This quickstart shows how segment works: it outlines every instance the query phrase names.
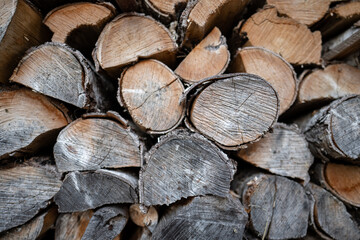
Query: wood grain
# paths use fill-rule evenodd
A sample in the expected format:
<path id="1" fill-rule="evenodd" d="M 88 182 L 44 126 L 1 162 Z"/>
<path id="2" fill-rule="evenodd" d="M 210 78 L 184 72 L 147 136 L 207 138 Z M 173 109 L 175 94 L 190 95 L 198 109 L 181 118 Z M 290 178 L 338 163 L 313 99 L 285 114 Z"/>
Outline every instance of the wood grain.
<path id="1" fill-rule="evenodd" d="M 88 225 L 93 214 L 93 210 L 88 210 L 84 212 L 66 213 L 61 213 L 57 219 L 55 230 L 55 240 L 80 240 L 85 232 L 87 225 Z"/>

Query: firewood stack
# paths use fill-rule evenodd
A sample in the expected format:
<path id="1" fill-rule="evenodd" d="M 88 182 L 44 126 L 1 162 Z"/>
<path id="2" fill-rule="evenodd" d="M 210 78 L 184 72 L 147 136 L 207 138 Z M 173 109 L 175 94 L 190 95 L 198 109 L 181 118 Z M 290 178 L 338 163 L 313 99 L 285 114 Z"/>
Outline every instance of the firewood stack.
<path id="1" fill-rule="evenodd" d="M 333 0 L 126 0 L 77 2 L 64 0 L 1 0 L 0 8 L 0 239 L 122 239 L 142 240 L 157 239 L 360 239 L 360 1 Z"/>

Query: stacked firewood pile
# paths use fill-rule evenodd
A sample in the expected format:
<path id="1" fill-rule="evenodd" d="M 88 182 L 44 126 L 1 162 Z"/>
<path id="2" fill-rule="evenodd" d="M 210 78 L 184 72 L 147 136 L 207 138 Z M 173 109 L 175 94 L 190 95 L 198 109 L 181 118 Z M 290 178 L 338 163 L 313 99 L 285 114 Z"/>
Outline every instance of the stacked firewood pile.
<path id="1" fill-rule="evenodd" d="M 105 2 L 72 2 L 65 0 L 0 0 L 0 239 L 277 239 L 360 239 L 360 62 L 360 2 L 335 0 L 120 0 Z"/>

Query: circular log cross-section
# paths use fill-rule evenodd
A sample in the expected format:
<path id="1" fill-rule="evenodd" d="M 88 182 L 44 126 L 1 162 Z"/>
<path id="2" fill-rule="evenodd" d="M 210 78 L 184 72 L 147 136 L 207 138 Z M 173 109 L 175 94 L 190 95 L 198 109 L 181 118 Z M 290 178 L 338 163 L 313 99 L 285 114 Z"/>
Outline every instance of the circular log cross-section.
<path id="1" fill-rule="evenodd" d="M 191 121 L 191 125 L 198 131 L 210 139 L 215 141 L 221 146 L 225 148 L 238 148 L 242 145 L 259 140 L 273 125 L 276 121 L 279 109 L 279 100 L 276 92 L 268 82 L 258 76 L 250 74 L 229 74 L 206 80 L 212 82 L 201 90 L 201 92 L 196 96 L 192 103 L 189 120 Z"/>
<path id="2" fill-rule="evenodd" d="M 184 104 L 179 102 L 185 88 L 184 87 L 178 77 L 164 64 L 156 60 L 144 60 L 125 70 L 119 81 L 119 89 L 118 100 L 120 104 L 127 108 L 134 122 L 142 129 L 150 133 L 163 133 L 171 130 L 181 123 L 184 115 Z"/>

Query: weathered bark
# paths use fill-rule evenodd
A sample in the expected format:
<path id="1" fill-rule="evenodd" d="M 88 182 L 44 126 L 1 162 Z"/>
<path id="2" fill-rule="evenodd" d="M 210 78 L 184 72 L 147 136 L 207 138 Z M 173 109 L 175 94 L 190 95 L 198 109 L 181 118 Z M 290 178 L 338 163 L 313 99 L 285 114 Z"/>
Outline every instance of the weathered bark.
<path id="1" fill-rule="evenodd" d="M 292 105 L 296 98 L 298 83 L 293 67 L 283 58 L 277 54 L 264 48 L 254 47 L 247 47 L 242 49 L 238 49 L 230 65 L 229 70 L 232 72 L 243 72 L 257 75 L 263 78 L 271 84 L 274 88 L 277 91 L 280 103 L 280 108 L 279 115 L 285 112 Z"/>
<path id="2" fill-rule="evenodd" d="M 93 214 L 93 210 L 89 210 L 84 212 L 66 213 L 60 214 L 58 218 L 57 218 L 55 230 L 55 240 L 78 240 L 82 238 Z"/>
<path id="3" fill-rule="evenodd" d="M 225 197 L 229 190 L 231 180 L 236 170 L 235 162 L 233 162 L 213 144 L 199 134 L 191 134 L 185 131 L 178 130 L 171 133 L 166 136 L 161 138 L 159 143 L 153 147 L 145 158 L 146 162 L 140 172 L 139 190 L 140 202 L 146 206 L 155 205 L 169 204 L 186 197 L 210 194 Z"/>
<path id="4" fill-rule="evenodd" d="M 10 80 L 21 84 L 31 88 L 36 91 L 48 96 L 55 98 L 81 108 L 96 110 L 107 110 L 111 105 L 111 93 L 114 92 L 113 84 L 106 79 L 94 73 L 91 64 L 79 51 L 69 48 L 67 45 L 59 43 L 47 43 L 40 46 L 30 49 L 20 62 L 10 79 Z"/>
<path id="5" fill-rule="evenodd" d="M 199 81 L 205 78 L 211 77 L 217 75 L 222 74 L 226 69 L 230 60 L 230 54 L 228 50 L 225 37 L 221 33 L 219 29 L 216 26 L 184 59 L 175 70 L 175 73 L 179 75 L 184 81 L 191 84 Z"/>
<path id="6" fill-rule="evenodd" d="M 182 203 L 178 203 L 170 207 L 160 220 L 159 223 L 152 236 L 154 240 L 159 239 L 242 239 L 244 230 L 248 217 L 239 199 L 235 198 L 229 194 L 224 198 L 213 196 L 204 196 L 192 198 Z"/>
<path id="7" fill-rule="evenodd" d="M 118 170 L 105 170 L 101 169 L 94 172 L 85 172 L 87 173 L 73 172 L 67 174 L 59 191 L 54 198 L 55 202 L 59 207 L 59 213 L 84 211 L 89 209 L 93 209 L 107 204 L 128 203 L 133 203 L 138 202 L 137 187 L 137 177 L 129 173 Z"/>
<path id="8" fill-rule="evenodd" d="M 0 232 L 24 224 L 37 215 L 40 210 L 45 208 L 49 205 L 52 198 L 59 190 L 61 185 L 60 174 L 56 172 L 55 166 L 47 164 L 45 165 L 42 164 L 50 159 L 47 158 L 33 158 L 21 164 L 15 163 L 1 167 L 0 172 L 0 213 Z"/>
<path id="9" fill-rule="evenodd" d="M 273 131 L 266 134 L 260 141 L 250 145 L 245 149 L 239 151 L 237 155 L 244 160 L 256 166 L 267 170 L 273 173 L 284 176 L 301 179 L 306 183 L 310 180 L 309 178 L 308 171 L 313 162 L 313 156 L 308 148 L 308 144 L 304 137 L 300 132 L 296 125 L 291 126 L 279 123 L 274 126 Z"/>
<path id="10" fill-rule="evenodd" d="M 248 40 L 244 46 L 257 46 L 264 47 L 284 57 L 289 63 L 297 65 L 308 64 L 320 64 L 321 50 L 321 35 L 319 31 L 313 33 L 308 29 L 306 25 L 300 23 L 290 18 L 278 16 L 276 8 L 268 8 L 256 13 L 249 18 L 243 25 L 239 34 L 247 36 Z"/>
<path id="11" fill-rule="evenodd" d="M 39 12 L 26 0 L 2 0 L 0 4 L 0 56 L 1 54 L 0 63 L 0 82 L 7 82 L 17 64 L 27 49 L 40 44 L 46 41 L 51 37 L 50 33 L 42 23 L 42 18 Z"/>
<path id="12" fill-rule="evenodd" d="M 287 16 L 305 25 L 310 26 L 319 21 L 327 12 L 329 8 L 331 0 L 306 0 L 308 1 L 300 0 L 267 0 L 267 4 L 275 6 L 279 13 Z"/>
<path id="13" fill-rule="evenodd" d="M 339 160 L 345 160 L 353 162 L 358 162 L 360 158 L 360 133 L 359 129 L 360 121 L 360 96 L 352 95 L 337 100 L 322 109 L 310 119 L 304 131 L 306 138 L 310 144 L 310 149 L 314 155 L 324 160 L 338 159 Z"/>
<path id="14" fill-rule="evenodd" d="M 161 0 L 144 0 L 144 4 L 147 10 L 152 13 L 155 17 L 167 23 L 173 20 L 177 20 L 177 15 L 185 8 L 188 1 L 189 0 L 169 0 L 165 1 Z"/>
<path id="15" fill-rule="evenodd" d="M 125 207 L 113 205 L 114 206 L 107 206 L 97 209 L 92 216 L 84 234 L 81 239 L 86 240 L 90 239 L 107 240 L 112 240 L 118 235 L 119 235 L 125 226 L 129 218 L 128 213 L 128 209 Z"/>
<path id="16" fill-rule="evenodd" d="M 129 211 L 131 220 L 137 225 L 141 227 L 145 227 L 151 231 L 153 231 L 156 226 L 158 222 L 158 213 L 156 209 L 153 206 L 147 207 L 143 205 L 139 204 L 133 204 L 132 206 L 131 204 Z"/>
<path id="17" fill-rule="evenodd" d="M 91 170 L 95 170 L 104 168 L 140 167 L 143 153 L 143 145 L 136 134 L 132 132 L 125 122 L 109 118 L 109 116 L 104 114 L 102 119 L 100 115 L 93 117 L 85 116 L 81 119 L 74 121 L 61 131 L 54 147 L 54 156 L 59 173 L 60 172 Z"/>
<path id="18" fill-rule="evenodd" d="M 119 79 L 118 102 L 128 110 L 133 120 L 143 131 L 154 134 L 159 133 L 166 133 L 177 127 L 181 122 L 184 116 L 185 108 L 184 104 L 180 101 L 184 88 L 179 78 L 174 74 L 172 70 L 162 63 L 156 60 L 151 59 L 142 61 L 129 68 L 124 71 Z"/>
<path id="19" fill-rule="evenodd" d="M 0 90 L 0 158 L 4 158 L 10 156 L 18 156 L 29 153 L 33 153 L 44 147 L 49 145 L 55 141 L 57 133 L 68 123 L 68 119 L 64 109 L 60 109 L 59 106 L 46 97 L 26 89 L 10 88 L 6 88 L 3 85 Z"/>
<path id="20" fill-rule="evenodd" d="M 187 123 L 192 130 L 198 131 L 210 139 L 214 141 L 221 147 L 227 149 L 236 149 L 240 148 L 245 144 L 257 141 L 273 126 L 277 119 L 279 108 L 279 100 L 276 92 L 268 82 L 256 75 L 239 73 L 237 74 L 229 74 L 206 79 L 194 85 L 188 89 L 188 93 L 194 89 L 198 90 L 193 99 L 189 101 L 189 109 Z"/>
<path id="21" fill-rule="evenodd" d="M 150 17 L 133 13 L 126 13 L 120 15 L 106 25 L 99 38 L 94 49 L 93 56 L 97 69 L 101 68 L 103 69 L 113 76 L 118 77 L 121 71 L 121 68 L 137 61 L 141 58 L 154 58 L 172 66 L 175 60 L 175 54 L 177 47 L 168 30 L 161 24 Z"/>
<path id="22" fill-rule="evenodd" d="M 324 189 L 314 184 L 310 183 L 306 186 L 306 190 L 310 192 L 312 197 L 311 202 L 311 206 L 312 204 L 310 215 L 311 225 L 318 234 L 325 239 L 333 239 L 337 240 L 348 239 L 360 239 L 360 228 L 352 218 L 350 214 L 348 213 L 344 204 L 330 193 Z"/>

